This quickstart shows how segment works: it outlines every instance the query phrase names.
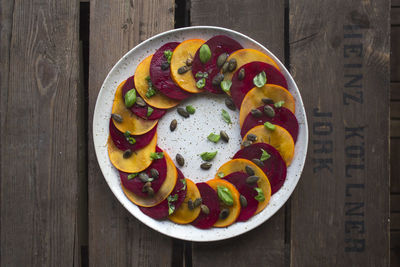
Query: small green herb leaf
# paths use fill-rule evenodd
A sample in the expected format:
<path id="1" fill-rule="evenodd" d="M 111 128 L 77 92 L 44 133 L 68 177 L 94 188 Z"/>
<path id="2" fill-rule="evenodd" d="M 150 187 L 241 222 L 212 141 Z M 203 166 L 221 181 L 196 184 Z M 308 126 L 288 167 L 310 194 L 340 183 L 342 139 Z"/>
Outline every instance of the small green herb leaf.
<path id="1" fill-rule="evenodd" d="M 200 60 L 203 64 L 207 62 L 211 59 L 211 51 L 208 45 L 207 44 L 203 44 L 200 48 L 199 55 Z"/>
<path id="2" fill-rule="evenodd" d="M 173 52 L 170 50 L 165 50 L 164 53 L 165 58 L 166 58 L 168 63 L 171 63 L 171 59 Z"/>
<path id="3" fill-rule="evenodd" d="M 178 191 L 182 191 L 186 190 L 186 185 L 187 187 L 186 180 L 184 179 L 180 179 L 180 180 L 183 185 L 183 187 Z"/>
<path id="4" fill-rule="evenodd" d="M 124 98 L 125 104 L 126 107 L 129 108 L 133 106 L 135 104 L 136 100 L 136 90 L 134 89 L 132 89 L 130 90 L 126 93 Z"/>
<path id="5" fill-rule="evenodd" d="M 202 78 L 196 82 L 196 87 L 200 89 L 204 87 L 206 83 L 206 82 L 205 78 Z"/>
<path id="6" fill-rule="evenodd" d="M 154 110 L 152 107 L 148 106 L 147 111 L 147 117 L 150 117 L 152 114 Z"/>
<path id="7" fill-rule="evenodd" d="M 223 91 L 225 92 L 229 92 L 232 84 L 232 81 L 230 80 L 223 80 L 220 85 Z"/>
<path id="8" fill-rule="evenodd" d="M 154 152 L 150 154 L 150 158 L 153 160 L 155 160 L 162 159 L 164 156 L 163 152 Z"/>
<path id="9" fill-rule="evenodd" d="M 173 214 L 173 213 L 175 210 L 175 205 L 171 204 L 173 203 L 168 202 L 168 213 L 169 215 Z"/>
<path id="10" fill-rule="evenodd" d="M 253 82 L 255 86 L 260 87 L 264 86 L 265 85 L 267 81 L 266 74 L 264 71 L 262 71 L 253 78 Z"/>
<path id="11" fill-rule="evenodd" d="M 126 138 L 130 137 L 131 134 L 130 131 L 126 131 L 125 130 L 124 135 Z"/>
<path id="12" fill-rule="evenodd" d="M 206 138 L 210 141 L 216 143 L 220 140 L 221 136 L 217 134 L 212 133 Z"/>
<path id="13" fill-rule="evenodd" d="M 222 109 L 222 114 L 221 112 L 223 120 L 227 123 L 230 124 L 232 123 L 231 120 L 230 116 L 228 112 L 226 110 Z"/>
<path id="14" fill-rule="evenodd" d="M 126 138 L 128 142 L 132 145 L 136 143 L 136 140 L 132 137 L 130 136 Z"/>
<path id="15" fill-rule="evenodd" d="M 262 153 L 261 157 L 260 158 L 261 161 L 264 161 L 270 158 L 271 156 L 268 152 L 263 149 L 261 149 Z"/>
<path id="16" fill-rule="evenodd" d="M 218 177 L 222 178 L 226 175 L 222 172 L 220 172 L 216 175 L 218 175 Z"/>
<path id="17" fill-rule="evenodd" d="M 274 104 L 275 108 L 279 108 L 283 106 L 285 103 L 285 101 L 279 101 Z"/>
<path id="18" fill-rule="evenodd" d="M 257 187 L 253 188 L 256 190 L 258 194 L 256 194 L 258 195 L 254 197 L 257 201 L 261 202 L 265 200 L 265 197 L 263 192 L 261 188 Z"/>
<path id="19" fill-rule="evenodd" d="M 139 174 L 137 173 L 132 173 L 128 175 L 127 179 L 130 180 L 134 178 Z"/>
<path id="20" fill-rule="evenodd" d="M 186 111 L 190 114 L 194 114 L 196 110 L 195 109 L 193 106 L 189 105 L 187 106 L 186 107 Z"/>
<path id="21" fill-rule="evenodd" d="M 150 76 L 148 76 L 145 78 L 148 84 L 148 89 L 145 95 L 148 98 L 150 98 L 156 94 L 156 92 L 154 88 L 153 89 L 153 84 L 152 84 Z"/>
<path id="22" fill-rule="evenodd" d="M 273 131 L 276 129 L 276 126 L 273 124 L 269 122 L 265 122 L 264 125 L 266 129 Z"/>
<path id="23" fill-rule="evenodd" d="M 217 151 L 213 152 L 204 152 L 200 154 L 201 158 L 205 161 L 210 161 L 217 155 Z"/>
<path id="24" fill-rule="evenodd" d="M 167 199 L 168 199 L 168 202 L 174 202 L 178 200 L 178 194 L 174 194 L 176 195 L 171 196 L 173 195 L 169 195 Z"/>
<path id="25" fill-rule="evenodd" d="M 228 206 L 232 206 L 233 204 L 233 198 L 232 194 L 228 188 L 224 186 L 217 186 L 217 193 L 219 198 L 224 204 Z"/>

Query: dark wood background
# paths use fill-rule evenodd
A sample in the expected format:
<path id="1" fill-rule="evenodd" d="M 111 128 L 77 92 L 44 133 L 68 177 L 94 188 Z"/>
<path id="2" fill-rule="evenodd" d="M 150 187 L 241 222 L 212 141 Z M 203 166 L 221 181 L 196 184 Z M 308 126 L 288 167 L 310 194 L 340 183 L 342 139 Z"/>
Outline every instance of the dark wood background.
<path id="1" fill-rule="evenodd" d="M 88 1 L 46 0 L 19 1 L 0 0 L 1 45 L 0 70 L 1 97 L 0 212 L 0 266 L 308 266 L 400 266 L 400 0 L 369 1 L 264 0 L 92 0 Z M 91 126 L 96 98 L 104 78 L 120 57 L 143 40 L 162 31 L 192 25 L 216 25 L 240 31 L 266 46 L 285 63 L 299 86 L 307 112 L 310 133 L 309 152 L 303 175 L 293 195 L 284 207 L 266 223 L 244 235 L 227 241 L 208 243 L 185 242 L 164 236 L 142 224 L 122 207 L 107 186 L 95 158 Z"/>

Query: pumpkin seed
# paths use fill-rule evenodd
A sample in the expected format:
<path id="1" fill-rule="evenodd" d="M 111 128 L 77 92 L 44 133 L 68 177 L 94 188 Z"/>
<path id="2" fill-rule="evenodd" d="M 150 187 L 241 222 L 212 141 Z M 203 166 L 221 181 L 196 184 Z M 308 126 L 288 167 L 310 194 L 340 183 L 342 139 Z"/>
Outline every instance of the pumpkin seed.
<path id="1" fill-rule="evenodd" d="M 188 118 L 190 115 L 189 114 L 184 108 L 180 107 L 177 109 L 178 114 L 185 118 Z"/>
<path id="2" fill-rule="evenodd" d="M 133 152 L 129 149 L 128 149 L 124 151 L 123 154 L 123 158 L 127 159 L 127 158 L 131 157 L 132 153 Z"/>
<path id="3" fill-rule="evenodd" d="M 251 161 L 256 164 L 256 165 L 260 167 L 264 167 L 264 163 L 259 159 L 255 158 L 254 157 Z"/>
<path id="4" fill-rule="evenodd" d="M 269 105 L 265 105 L 264 108 L 264 114 L 268 116 L 269 117 L 273 118 L 275 116 L 275 112 L 273 108 L 270 106 Z"/>
<path id="5" fill-rule="evenodd" d="M 255 174 L 255 172 L 252 167 L 251 167 L 248 165 L 246 165 L 245 170 L 248 175 L 251 176 Z"/>
<path id="6" fill-rule="evenodd" d="M 158 179 L 159 177 L 159 173 L 156 169 L 152 168 L 151 170 L 150 168 L 150 176 L 154 179 Z"/>
<path id="7" fill-rule="evenodd" d="M 260 179 L 259 176 L 258 176 L 252 175 L 254 176 L 250 176 L 246 179 L 246 183 L 249 184 L 253 184 L 255 183 Z"/>
<path id="8" fill-rule="evenodd" d="M 202 203 L 202 198 L 196 198 L 194 202 L 195 203 L 193 203 L 195 208 L 201 205 Z"/>
<path id="9" fill-rule="evenodd" d="M 178 70 L 178 74 L 183 74 L 187 72 L 190 68 L 189 67 L 185 65 L 185 66 L 180 67 Z"/>
<path id="10" fill-rule="evenodd" d="M 143 185 L 143 188 L 146 188 L 146 190 L 151 187 L 152 183 L 149 181 L 147 182 Z"/>
<path id="11" fill-rule="evenodd" d="M 170 62 L 169 64 L 166 60 L 166 62 L 163 62 L 161 65 L 161 70 L 165 71 L 166 70 L 170 67 Z"/>
<path id="12" fill-rule="evenodd" d="M 229 72 L 233 72 L 236 68 L 237 66 L 237 62 L 235 58 L 231 58 L 233 59 L 229 60 L 228 70 Z"/>
<path id="13" fill-rule="evenodd" d="M 224 77 L 224 74 L 220 73 L 216 74 L 218 75 L 215 75 L 212 81 L 212 85 L 216 86 L 221 85 L 219 84 L 223 81 Z"/>
<path id="14" fill-rule="evenodd" d="M 185 162 L 185 161 L 182 155 L 178 153 L 177 155 L 176 153 L 176 160 L 179 166 L 184 166 Z"/>
<path id="15" fill-rule="evenodd" d="M 139 178 L 141 182 L 145 183 L 149 182 L 149 177 L 146 173 L 142 172 L 140 174 L 139 172 L 138 178 Z"/>
<path id="16" fill-rule="evenodd" d="M 200 61 L 204 64 L 210 60 L 211 58 L 211 51 L 208 45 L 207 44 L 203 44 L 200 48 L 199 51 L 199 55 Z"/>
<path id="17" fill-rule="evenodd" d="M 191 66 L 193 62 L 193 59 L 192 58 L 188 58 L 185 63 L 186 63 L 187 66 Z"/>
<path id="18" fill-rule="evenodd" d="M 236 107 L 232 99 L 230 98 L 226 98 L 225 101 L 225 105 L 230 109 L 234 111 L 236 110 Z"/>
<path id="19" fill-rule="evenodd" d="M 268 98 L 262 98 L 262 102 L 265 104 L 274 104 L 274 101 L 272 99 Z"/>
<path id="20" fill-rule="evenodd" d="M 113 120 L 117 122 L 118 123 L 122 123 L 123 121 L 123 117 L 120 115 L 115 113 L 115 115 L 113 112 L 112 116 Z"/>
<path id="21" fill-rule="evenodd" d="M 137 97 L 136 102 L 137 105 L 141 107 L 145 107 L 146 105 L 145 101 L 140 97 Z"/>
<path id="22" fill-rule="evenodd" d="M 205 162 L 207 163 L 203 163 L 200 165 L 201 169 L 206 170 L 210 169 L 212 165 L 211 163 Z"/>
<path id="23" fill-rule="evenodd" d="M 147 188 L 147 192 L 148 196 L 153 197 L 154 195 L 154 191 L 152 187 L 148 187 L 150 188 Z"/>
<path id="24" fill-rule="evenodd" d="M 204 214 L 208 215 L 210 211 L 209 210 L 209 209 L 206 205 L 202 204 L 201 205 L 201 210 Z"/>
<path id="25" fill-rule="evenodd" d="M 221 130 L 220 133 L 221 139 L 226 142 L 229 142 L 229 137 L 227 133 L 225 131 Z"/>
<path id="26" fill-rule="evenodd" d="M 224 64 L 226 61 L 228 57 L 228 54 L 227 53 L 223 53 L 220 55 L 219 56 L 217 60 L 217 64 L 218 68 L 221 68 Z"/>
<path id="27" fill-rule="evenodd" d="M 247 140 L 246 140 L 241 144 L 245 147 L 247 147 L 251 145 L 253 143 L 251 141 Z"/>
<path id="28" fill-rule="evenodd" d="M 192 200 L 190 198 L 188 201 L 188 206 L 189 210 L 193 210 L 195 208 Z"/>
<path id="29" fill-rule="evenodd" d="M 258 118 L 262 116 L 262 112 L 260 110 L 256 109 L 252 109 L 251 112 L 252 116 L 256 118 Z"/>
<path id="30" fill-rule="evenodd" d="M 175 119 L 171 121 L 170 126 L 170 131 L 174 131 L 176 129 L 177 125 L 177 120 Z"/>
<path id="31" fill-rule="evenodd" d="M 229 215 L 229 209 L 225 208 L 223 209 L 222 209 L 219 215 L 219 219 L 223 220 L 227 218 Z"/>
<path id="32" fill-rule="evenodd" d="M 243 195 L 240 195 L 239 199 L 240 201 L 241 207 L 245 208 L 246 206 L 247 208 L 247 203 L 248 205 L 247 200 Z"/>
<path id="33" fill-rule="evenodd" d="M 257 141 L 257 136 L 254 134 L 248 134 L 247 136 L 247 140 L 251 141 L 252 142 Z"/>
<path id="34" fill-rule="evenodd" d="M 243 80 L 245 76 L 245 69 L 242 68 L 242 70 L 241 68 L 238 74 L 238 78 L 239 80 Z"/>
<path id="35" fill-rule="evenodd" d="M 226 73 L 228 70 L 229 66 L 229 62 L 225 62 L 222 67 L 221 69 L 222 73 Z"/>

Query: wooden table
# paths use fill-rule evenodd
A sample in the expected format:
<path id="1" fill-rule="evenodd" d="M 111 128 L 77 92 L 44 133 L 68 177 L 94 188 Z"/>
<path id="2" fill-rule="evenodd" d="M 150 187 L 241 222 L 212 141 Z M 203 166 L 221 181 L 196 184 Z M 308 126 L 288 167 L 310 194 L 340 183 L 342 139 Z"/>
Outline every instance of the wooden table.
<path id="1" fill-rule="evenodd" d="M 206 266 L 389 266 L 389 113 L 390 1 L 334 1 L 190 0 L 90 0 L 90 3 L 66 0 L 2 1 L 0 5 L 1 39 L 1 128 L 1 266 Z M 190 25 L 216 25 L 240 31 L 265 45 L 286 64 L 299 86 L 307 112 L 310 132 L 309 152 L 304 172 L 292 197 L 280 211 L 264 224 L 249 233 L 227 241 L 208 243 L 183 242 L 164 236 L 142 224 L 124 209 L 109 190 L 101 173 L 94 154 L 91 126 L 96 98 L 106 74 L 121 56 L 146 38 L 167 30 Z"/>

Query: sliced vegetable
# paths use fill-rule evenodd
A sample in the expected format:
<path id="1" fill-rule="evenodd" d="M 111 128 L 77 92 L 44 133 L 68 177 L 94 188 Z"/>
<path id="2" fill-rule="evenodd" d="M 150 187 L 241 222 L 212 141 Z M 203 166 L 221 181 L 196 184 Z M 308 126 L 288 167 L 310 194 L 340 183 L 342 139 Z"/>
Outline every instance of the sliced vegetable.
<path id="1" fill-rule="evenodd" d="M 196 185 L 200 193 L 202 200 L 202 205 L 205 205 L 208 209 L 208 214 L 204 213 L 205 212 L 200 212 L 199 216 L 192 222 L 192 225 L 198 228 L 202 229 L 206 229 L 210 228 L 218 221 L 220 210 L 219 200 L 217 194 L 213 188 L 206 183 L 197 183 Z"/>

